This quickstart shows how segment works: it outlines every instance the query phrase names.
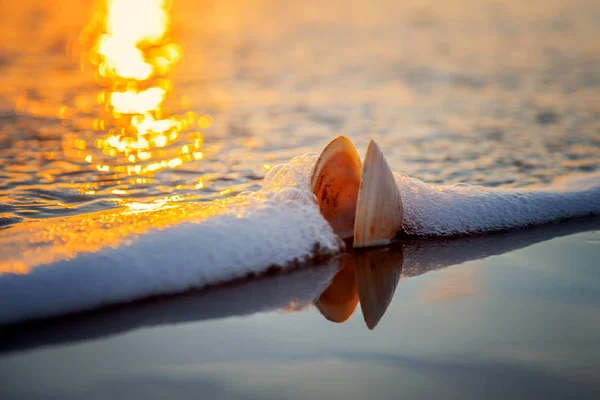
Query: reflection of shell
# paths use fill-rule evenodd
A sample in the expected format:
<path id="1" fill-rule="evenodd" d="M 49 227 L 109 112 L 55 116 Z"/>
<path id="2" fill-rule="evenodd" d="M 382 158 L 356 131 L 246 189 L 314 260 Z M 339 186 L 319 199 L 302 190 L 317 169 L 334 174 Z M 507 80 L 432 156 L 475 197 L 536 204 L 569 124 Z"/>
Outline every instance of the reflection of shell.
<path id="1" fill-rule="evenodd" d="M 333 322 L 340 323 L 345 322 L 354 313 L 359 301 L 355 270 L 355 259 L 347 254 L 340 259 L 340 268 L 329 286 L 319 297 L 315 303 L 316 307 L 325 318 Z"/>
<path id="2" fill-rule="evenodd" d="M 344 239 L 352 237 L 358 189 L 360 184 L 361 164 L 360 158 L 353 144 L 346 137 L 340 136 L 329 143 L 322 152 L 314 169 L 311 179 L 311 189 L 318 199 L 321 213 L 331 226 L 337 235 Z"/>
<path id="3" fill-rule="evenodd" d="M 355 269 L 356 279 L 359 297 L 364 320 L 368 328 L 373 330 L 383 316 L 392 300 L 395 290 L 401 275 L 403 260 L 403 250 L 401 245 L 396 247 L 380 248 L 370 252 L 364 251 L 357 252 L 353 255 L 356 264 Z"/>
<path id="4" fill-rule="evenodd" d="M 403 212 L 401 196 L 390 168 L 377 144 L 372 139 L 368 147 L 364 162 L 362 176 L 358 193 L 354 229 L 354 247 L 363 247 L 386 244 L 392 240 L 402 226 Z"/>

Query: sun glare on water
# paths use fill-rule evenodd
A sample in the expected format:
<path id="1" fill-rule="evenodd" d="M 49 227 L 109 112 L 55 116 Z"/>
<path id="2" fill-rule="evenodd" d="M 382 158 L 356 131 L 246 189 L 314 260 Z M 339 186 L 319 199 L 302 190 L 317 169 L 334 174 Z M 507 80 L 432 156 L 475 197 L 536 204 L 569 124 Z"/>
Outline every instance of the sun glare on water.
<path id="1" fill-rule="evenodd" d="M 182 115 L 168 115 L 164 108 L 164 103 L 172 89 L 172 84 L 166 77 L 182 56 L 182 50 L 170 37 L 169 3 L 162 0 L 106 0 L 87 30 L 98 30 L 90 55 L 91 62 L 97 66 L 97 73 L 101 81 L 106 83 L 109 88 L 98 96 L 99 103 L 104 104 L 111 118 L 95 120 L 94 129 L 107 132 L 103 138 L 94 140 L 94 145 L 102 151 L 104 155 L 121 159 L 121 163 L 98 162 L 90 153 L 84 156 L 85 161 L 95 164 L 97 171 L 123 173 L 138 175 L 151 174 L 167 168 L 177 168 L 189 161 L 203 159 L 203 135 L 199 132 L 187 131 L 185 144 L 173 151 L 174 144 L 181 139 L 181 132 L 192 130 L 200 120 L 201 128 L 206 128 L 207 115 L 199 118 L 194 112 L 187 112 Z"/>
<path id="2" fill-rule="evenodd" d="M 160 64 L 157 57 L 153 60 L 147 60 L 140 46 L 144 44 L 152 46 L 160 45 L 166 34 L 168 25 L 168 18 L 163 0 L 149 0 L 142 2 L 135 0 L 108 0 L 105 24 L 106 33 L 101 36 L 98 42 L 97 52 L 103 58 L 100 67 L 100 75 L 105 76 L 113 76 L 126 79 L 145 80 L 151 77 L 155 72 L 155 65 L 160 65 L 166 68 L 170 67 L 180 56 L 180 52 L 175 45 L 165 45 L 164 55 L 171 56 L 170 59 L 161 55 Z"/>

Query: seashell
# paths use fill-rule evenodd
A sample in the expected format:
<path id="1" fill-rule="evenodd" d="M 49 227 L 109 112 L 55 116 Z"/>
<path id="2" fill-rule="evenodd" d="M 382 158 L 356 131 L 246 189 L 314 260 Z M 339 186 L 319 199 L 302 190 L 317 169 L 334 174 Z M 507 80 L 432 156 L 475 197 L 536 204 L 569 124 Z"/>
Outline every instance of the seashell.
<path id="1" fill-rule="evenodd" d="M 382 245 L 390 243 L 402 226 L 403 214 L 402 200 L 392 172 L 378 145 L 372 139 L 368 146 L 363 166 L 362 175 L 358 192 L 354 228 L 354 248 Z"/>
<path id="2" fill-rule="evenodd" d="M 343 239 L 351 238 L 353 233 L 358 190 L 360 184 L 361 164 L 360 157 L 351 141 L 347 137 L 340 136 L 330 142 L 321 153 L 313 171 L 310 182 L 311 190 L 316 196 L 319 204 L 321 213 L 332 227 L 335 233 Z"/>

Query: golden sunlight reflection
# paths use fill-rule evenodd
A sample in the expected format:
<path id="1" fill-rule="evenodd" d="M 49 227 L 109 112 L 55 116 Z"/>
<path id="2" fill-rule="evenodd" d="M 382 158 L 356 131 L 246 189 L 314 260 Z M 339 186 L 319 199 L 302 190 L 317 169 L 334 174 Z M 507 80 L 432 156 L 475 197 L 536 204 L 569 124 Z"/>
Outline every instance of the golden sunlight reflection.
<path id="1" fill-rule="evenodd" d="M 86 141 L 77 139 L 83 142 L 79 147 L 71 143 L 77 149 L 76 156 L 93 165 L 97 171 L 131 175 L 151 175 L 164 169 L 178 168 L 191 161 L 200 160 L 204 157 L 202 133 L 194 129 L 208 129 L 213 119 L 209 116 L 200 116 L 191 111 L 180 114 L 170 115 L 166 112 L 164 104 L 172 90 L 172 84 L 166 76 L 182 56 L 182 49 L 174 42 L 170 32 L 169 3 L 163 0 L 106 0 L 82 34 L 82 38 L 92 37 L 88 60 L 97 67 L 98 79 L 110 87 L 97 96 L 97 100 L 108 112 L 106 118 L 98 118 L 93 121 L 93 130 L 105 132 L 104 137 L 93 140 L 93 146 L 101 151 L 103 156 L 99 157 L 91 152 Z M 175 144 L 182 140 L 186 142 L 179 146 Z M 62 110 L 63 117 L 67 110 Z"/>
<path id="2" fill-rule="evenodd" d="M 96 50 L 99 57 L 99 72 L 102 76 L 143 81 L 148 79 L 156 73 L 164 74 L 179 59 L 181 52 L 176 45 L 164 42 L 169 23 L 166 4 L 163 0 L 107 0 L 106 9 L 106 15 L 104 23 L 105 33 L 100 35 Z M 143 49 L 151 46 L 157 46 L 152 57 L 148 59 Z"/>
<path id="3" fill-rule="evenodd" d="M 108 247 L 115 248 L 128 243 L 134 238 L 151 230 L 168 228 L 178 223 L 190 222 L 199 223 L 218 214 L 227 213 L 229 209 L 244 205 L 246 200 L 239 197 L 231 197 L 204 203 L 182 203 L 174 206 L 180 199 L 171 196 L 148 204 L 127 201 L 123 204 L 128 210 L 116 209 L 87 214 L 75 215 L 69 218 L 55 219 L 50 225 L 45 219 L 13 227 L 10 235 L 0 236 L 0 247 L 6 250 L 0 262 L 0 275 L 7 273 L 20 274 L 27 274 L 34 268 L 58 261 L 71 259 L 82 253 L 92 253 Z"/>

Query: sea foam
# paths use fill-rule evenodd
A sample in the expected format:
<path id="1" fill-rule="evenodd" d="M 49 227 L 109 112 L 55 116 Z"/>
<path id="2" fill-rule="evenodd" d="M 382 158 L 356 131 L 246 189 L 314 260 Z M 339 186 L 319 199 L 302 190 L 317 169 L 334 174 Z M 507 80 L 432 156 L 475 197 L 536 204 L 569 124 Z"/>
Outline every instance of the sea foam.
<path id="1" fill-rule="evenodd" d="M 169 205 L 149 210 L 134 208 L 27 223 L 4 230 L 0 238 L 0 324 L 12 323 L 34 318 L 45 318 L 158 295 L 170 294 L 262 273 L 275 266 L 286 269 L 314 259 L 328 258 L 342 252 L 344 246 L 321 215 L 315 198 L 308 187 L 310 176 L 317 154 L 307 154 L 272 169 L 264 180 L 263 188 L 258 191 L 208 203 Z M 404 229 L 407 234 L 430 237 L 473 234 L 512 229 L 569 218 L 600 214 L 600 174 L 593 175 L 541 189 L 492 189 L 466 185 L 432 186 L 398 173 L 396 178 L 404 203 Z"/>
<path id="2" fill-rule="evenodd" d="M 35 318 L 48 317 L 139 299 L 154 295 L 170 294 L 224 282 L 254 274 L 261 274 L 273 267 L 290 268 L 315 258 L 320 260 L 343 252 L 344 245 L 321 215 L 315 198 L 309 190 L 308 180 L 317 155 L 311 154 L 294 158 L 290 163 L 274 167 L 267 176 L 262 189 L 253 193 L 246 193 L 224 201 L 192 205 L 170 206 L 165 209 L 138 212 L 123 210 L 37 222 L 4 231 L 0 240 L 3 258 L 0 262 L 0 324 Z"/>
<path id="3" fill-rule="evenodd" d="M 416 236 L 429 237 L 468 235 L 515 229 L 573 218 L 600 215 L 600 173 L 577 177 L 542 188 L 524 189 L 500 188 L 490 188 L 461 184 L 446 186 L 430 185 L 402 174 L 395 174 L 395 179 L 402 196 L 404 212 L 403 229 L 405 233 Z"/>

